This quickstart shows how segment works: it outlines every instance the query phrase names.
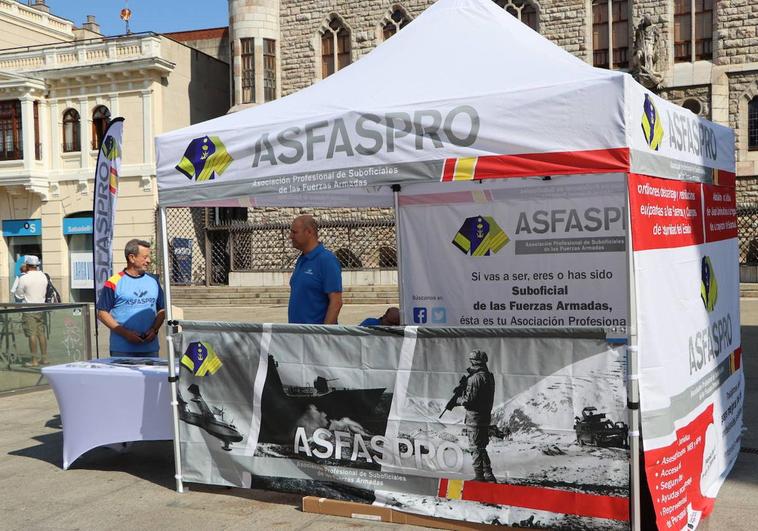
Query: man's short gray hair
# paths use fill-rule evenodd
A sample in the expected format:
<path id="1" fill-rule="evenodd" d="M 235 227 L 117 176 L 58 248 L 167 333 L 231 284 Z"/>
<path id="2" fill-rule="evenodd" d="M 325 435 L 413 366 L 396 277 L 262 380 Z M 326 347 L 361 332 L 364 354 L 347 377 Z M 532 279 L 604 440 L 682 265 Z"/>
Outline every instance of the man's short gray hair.
<path id="1" fill-rule="evenodd" d="M 132 239 L 127 242 L 124 249 L 124 253 L 127 263 L 129 255 L 139 255 L 139 247 L 144 247 L 149 249 L 152 245 L 148 242 L 143 240 L 137 239 Z"/>

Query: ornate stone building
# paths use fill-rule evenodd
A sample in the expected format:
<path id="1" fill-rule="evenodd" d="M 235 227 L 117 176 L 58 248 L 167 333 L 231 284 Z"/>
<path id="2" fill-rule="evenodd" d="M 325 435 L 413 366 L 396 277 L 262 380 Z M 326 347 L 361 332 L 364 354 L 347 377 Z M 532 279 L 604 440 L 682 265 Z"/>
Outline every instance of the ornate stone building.
<path id="1" fill-rule="evenodd" d="M 155 211 L 156 203 L 154 135 L 219 116 L 228 110 L 229 64 L 164 36 L 148 33 L 103 37 L 93 16 L 80 26 L 52 14 L 43 0 L 36 0 L 31 7 L 14 0 L 0 0 L 0 212 L 4 237 L 0 238 L 0 301 L 6 301 L 22 255 L 31 254 L 41 256 L 44 270 L 49 273 L 65 300 L 87 301 L 93 298 L 91 287 L 92 244 L 91 240 L 94 172 L 99 144 L 111 117 L 125 117 L 123 153 L 113 248 L 116 268 L 124 263 L 122 248 L 129 238 L 155 239 Z M 176 35 L 196 43 L 208 39 L 208 34 Z"/>
<path id="2" fill-rule="evenodd" d="M 714 121 L 734 128 L 737 142 L 737 172 L 742 201 L 758 201 L 758 8 L 753 0 L 494 0 L 498 5 L 547 38 L 588 63 L 598 67 L 628 71 L 662 96 Z M 230 42 L 233 61 L 233 109 L 262 103 L 304 88 L 356 60 L 409 23 L 433 2 L 428 0 L 229 0 Z M 519 53 L 511 50 L 492 50 L 492 53 Z"/>

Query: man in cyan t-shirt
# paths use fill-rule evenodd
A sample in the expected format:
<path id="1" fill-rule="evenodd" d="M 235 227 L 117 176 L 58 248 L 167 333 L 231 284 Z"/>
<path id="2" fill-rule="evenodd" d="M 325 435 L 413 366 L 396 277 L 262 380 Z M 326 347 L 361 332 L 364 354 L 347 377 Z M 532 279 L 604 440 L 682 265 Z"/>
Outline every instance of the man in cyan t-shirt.
<path id="1" fill-rule="evenodd" d="M 300 250 L 302 254 L 298 257 L 290 281 L 291 292 L 288 309 L 288 319 L 289 323 L 314 324 L 337 324 L 338 317 L 342 304 L 342 291 L 341 268 L 338 259 L 318 241 L 318 227 L 314 218 L 308 214 L 296 218 L 291 225 L 290 239 L 294 248 Z"/>
<path id="2" fill-rule="evenodd" d="M 146 241 L 133 239 L 126 244 L 124 252 L 128 266 L 122 271 L 110 277 L 105 283 L 98 296 L 97 305 L 97 317 L 111 330 L 110 339 L 110 354 L 114 357 L 157 357 L 159 352 L 158 332 L 165 318 L 165 307 L 163 291 L 157 279 L 146 272 L 150 264 L 150 244 Z"/>

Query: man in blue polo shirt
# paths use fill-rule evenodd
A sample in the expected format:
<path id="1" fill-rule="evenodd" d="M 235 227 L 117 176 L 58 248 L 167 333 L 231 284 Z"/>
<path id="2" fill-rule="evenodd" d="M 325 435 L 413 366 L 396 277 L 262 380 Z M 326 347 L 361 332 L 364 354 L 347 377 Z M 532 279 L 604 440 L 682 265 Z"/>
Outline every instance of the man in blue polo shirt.
<path id="1" fill-rule="evenodd" d="M 338 259 L 318 241 L 318 227 L 314 218 L 308 214 L 296 218 L 291 225 L 290 238 L 292 245 L 302 253 L 297 260 L 290 281 L 291 292 L 288 309 L 288 319 L 289 323 L 312 324 L 336 324 L 342 304 L 342 290 L 341 269 Z"/>
<path id="2" fill-rule="evenodd" d="M 110 339 L 110 354 L 114 357 L 157 357 L 159 352 L 158 332 L 165 318 L 163 290 L 155 277 L 146 272 L 150 264 L 150 244 L 146 241 L 133 239 L 126 244 L 124 252 L 128 266 L 122 271 L 111 276 L 104 284 L 98 295 L 97 304 L 97 316 L 111 330 Z"/>

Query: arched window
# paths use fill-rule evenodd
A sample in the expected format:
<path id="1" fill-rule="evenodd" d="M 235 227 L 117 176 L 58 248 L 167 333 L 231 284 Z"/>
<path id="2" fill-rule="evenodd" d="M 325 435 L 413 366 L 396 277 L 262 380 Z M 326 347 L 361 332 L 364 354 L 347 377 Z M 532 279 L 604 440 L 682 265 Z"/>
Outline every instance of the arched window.
<path id="1" fill-rule="evenodd" d="M 351 36 L 350 32 L 336 15 L 332 15 L 327 26 L 322 29 L 321 44 L 322 72 L 322 78 L 325 78 L 337 71 L 343 68 L 351 63 Z"/>
<path id="2" fill-rule="evenodd" d="M 748 146 L 749 150 L 758 150 L 758 96 L 756 96 L 748 103 Z"/>
<path id="3" fill-rule="evenodd" d="M 537 10 L 534 4 L 528 0 L 494 0 L 497 5 L 503 8 L 509 13 L 535 31 L 539 31 L 538 26 L 538 21 Z"/>
<path id="4" fill-rule="evenodd" d="M 67 109 L 63 115 L 63 152 L 78 152 L 81 150 L 80 131 L 80 116 L 77 110 L 73 109 Z"/>
<path id="5" fill-rule="evenodd" d="M 107 107 L 101 105 L 95 108 L 92 117 L 92 149 L 95 150 L 99 149 L 110 121 L 110 112 Z"/>
<path id="6" fill-rule="evenodd" d="M 592 4 L 593 26 L 593 66 L 603 68 L 628 68 L 628 44 L 629 40 L 628 11 L 628 0 L 593 0 Z"/>
<path id="7" fill-rule="evenodd" d="M 389 18 L 387 19 L 382 27 L 383 40 L 385 41 L 395 34 L 401 29 L 405 27 L 411 20 L 402 8 L 395 6 Z"/>

